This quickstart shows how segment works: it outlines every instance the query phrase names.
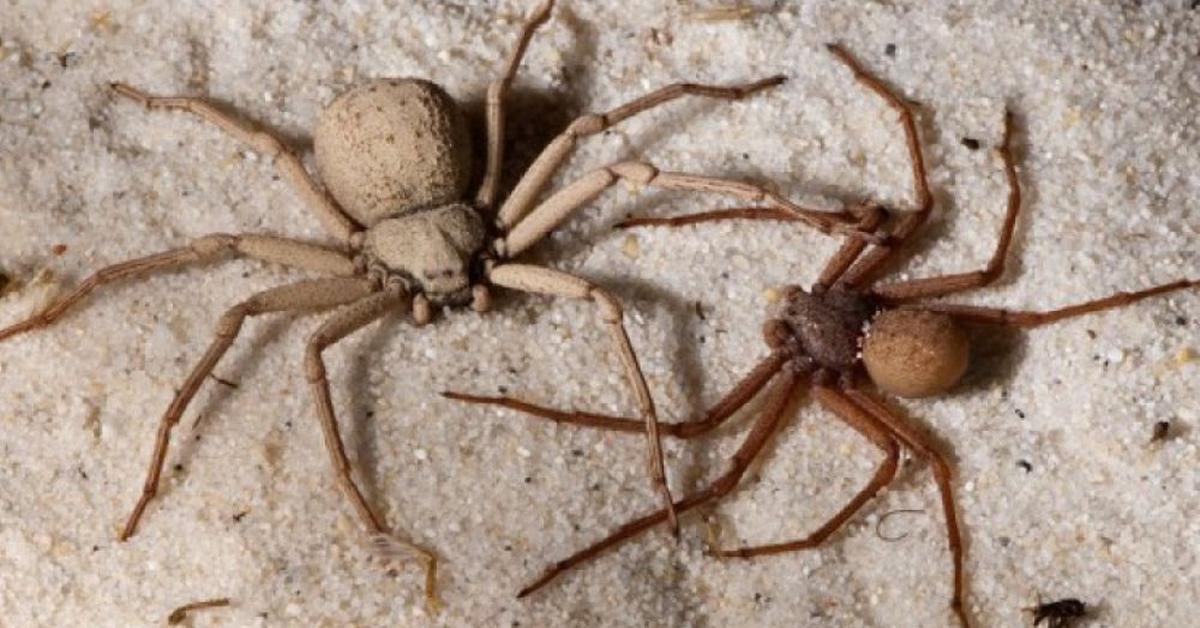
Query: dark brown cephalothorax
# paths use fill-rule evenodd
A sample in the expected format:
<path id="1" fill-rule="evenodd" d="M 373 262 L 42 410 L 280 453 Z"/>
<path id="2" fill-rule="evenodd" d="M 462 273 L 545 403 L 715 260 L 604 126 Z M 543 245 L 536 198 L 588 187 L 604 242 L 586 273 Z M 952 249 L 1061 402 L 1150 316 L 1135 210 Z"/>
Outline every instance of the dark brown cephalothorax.
<path id="1" fill-rule="evenodd" d="M 765 325 L 773 331 L 763 333 L 769 347 L 786 352 L 791 357 L 793 366 L 800 367 L 804 370 L 821 372 L 823 376 L 850 377 L 860 361 L 861 337 L 877 307 L 869 298 L 837 288 L 809 292 L 798 286 L 789 286 L 784 289 L 780 304 L 775 308 L 774 315 Z"/>
<path id="2" fill-rule="evenodd" d="M 486 90 L 486 143 L 482 180 L 472 196 L 469 189 L 475 154 L 459 104 L 434 82 L 411 78 L 374 79 L 350 88 L 323 109 L 312 140 L 320 183 L 298 157 L 277 135 L 246 123 L 201 98 L 153 96 L 121 82 L 111 85 L 115 93 L 151 109 L 190 112 L 269 158 L 319 218 L 333 242 L 315 243 L 265 234 L 209 234 L 172 250 L 115 264 L 98 271 L 44 311 L 0 331 L 0 340 L 54 323 L 97 288 L 110 283 L 189 264 L 241 257 L 282 264 L 327 276 L 263 291 L 230 308 L 219 320 L 214 337 L 161 418 L 146 481 L 119 538 L 130 539 L 157 489 L 172 431 L 196 393 L 234 341 L 247 318 L 280 312 L 333 310 L 307 344 L 304 364 L 337 484 L 381 554 L 414 556 L 425 563 L 426 596 L 434 608 L 435 554 L 388 534 L 383 521 L 359 490 L 342 443 L 325 371 L 324 350 L 391 311 L 407 311 L 416 325 L 429 322 L 436 307 L 470 306 L 479 313 L 488 310 L 493 287 L 588 301 L 609 332 L 647 435 L 650 478 L 676 531 L 675 508 L 666 480 L 655 408 L 625 328 L 621 303 L 608 291 L 586 279 L 540 265 L 518 262 L 518 257 L 615 183 L 725 195 L 747 202 L 764 202 L 773 210 L 824 231 L 854 232 L 871 241 L 849 213 L 816 211 L 797 206 L 760 185 L 729 179 L 661 171 L 647 162 L 627 161 L 600 167 L 551 194 L 550 183 L 582 140 L 657 106 L 689 95 L 731 101 L 783 83 L 783 76 L 730 87 L 676 82 L 607 111 L 580 116 L 547 145 L 502 202 L 499 186 L 504 144 L 505 100 L 532 35 L 550 16 L 554 0 L 543 0 L 524 25 L 502 73 Z"/>
<path id="3" fill-rule="evenodd" d="M 868 378 L 879 391 L 905 397 L 933 396 L 952 388 L 966 369 L 969 353 L 964 323 L 1027 328 L 1129 304 L 1156 295 L 1200 285 L 1200 281 L 1188 279 L 1042 312 L 1033 312 L 929 302 L 925 300 L 989 285 L 1002 274 L 1020 206 L 1020 189 L 1011 148 L 1012 115 L 1006 115 L 999 150 L 1009 188 L 1007 208 L 995 251 L 987 266 L 981 270 L 891 283 L 877 283 L 886 266 L 919 231 L 934 207 L 917 130 L 908 103 L 867 72 L 843 48 L 830 46 L 831 52 L 847 66 L 861 84 L 884 99 L 899 114 L 911 159 L 916 208 L 887 221 L 888 212 L 871 203 L 850 207 L 861 229 L 880 229 L 884 240 L 875 244 L 861 237 L 846 240 L 825 266 L 816 283 L 807 290 L 791 286 L 764 326 L 764 337 L 771 350 L 730 392 L 698 419 L 661 426 L 665 434 L 687 439 L 712 431 L 765 388 L 768 397 L 757 412 L 757 418 L 723 475 L 674 504 L 679 513 L 728 495 L 782 423 L 789 400 L 805 388 L 820 403 L 878 447 L 884 457 L 866 485 L 830 519 L 804 538 L 760 546 L 712 551 L 715 556 L 744 558 L 816 548 L 823 543 L 896 476 L 901 445 L 928 462 L 939 490 L 952 565 L 951 608 L 961 626 L 969 625 L 965 602 L 965 559 L 951 482 L 951 465 L 929 437 L 863 385 Z M 570 569 L 667 519 L 665 508 L 627 522 L 601 540 L 550 566 L 519 594 L 527 595 Z M 548 408 L 505 397 L 489 397 L 448 393 L 453 399 L 501 405 L 555 421 L 628 432 L 637 432 L 641 423 L 629 418 Z M 643 218 L 626 221 L 623 226 L 682 225 L 729 219 L 795 220 L 786 214 L 759 208 L 734 208 L 669 218 Z"/>

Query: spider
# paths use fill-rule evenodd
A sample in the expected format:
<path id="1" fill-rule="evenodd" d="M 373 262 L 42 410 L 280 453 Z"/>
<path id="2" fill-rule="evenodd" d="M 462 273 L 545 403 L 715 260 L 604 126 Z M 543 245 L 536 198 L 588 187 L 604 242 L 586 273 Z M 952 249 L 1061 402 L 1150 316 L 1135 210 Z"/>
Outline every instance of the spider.
<path id="1" fill-rule="evenodd" d="M 1041 312 L 1011 310 L 921 301 L 987 286 L 1002 275 L 1021 203 L 1021 191 L 1010 144 L 1014 117 L 1006 112 L 1002 142 L 998 147 L 1009 189 L 1006 213 L 992 258 L 983 270 L 889 283 L 876 283 L 885 266 L 916 234 L 934 208 L 919 138 L 911 108 L 841 46 L 832 43 L 827 48 L 863 86 L 878 95 L 899 115 L 911 161 L 916 208 L 888 222 L 891 211 L 869 202 L 848 210 L 860 217 L 863 228 L 886 230 L 886 241 L 872 244 L 861 238 L 846 239 L 808 290 L 789 285 L 762 330 L 770 353 L 698 419 L 660 425 L 664 434 L 683 439 L 695 438 L 716 428 L 766 388 L 766 398 L 752 426 L 726 470 L 710 483 L 673 504 L 679 514 L 725 496 L 734 489 L 773 433 L 779 429 L 789 404 L 806 388 L 823 406 L 879 448 L 885 456 L 868 483 L 833 516 L 805 538 L 772 544 L 710 551 L 721 558 L 745 558 L 810 549 L 821 545 L 895 477 L 902 445 L 929 462 L 940 495 L 953 569 L 951 608 L 962 626 L 970 625 L 964 603 L 965 557 L 951 483 L 952 467 L 932 439 L 863 387 L 865 378 L 881 392 L 909 398 L 936 396 L 953 388 L 968 367 L 969 347 L 961 323 L 1030 328 L 1132 303 L 1148 297 L 1200 285 L 1200 280 L 1184 280 Z M 447 391 L 446 396 L 461 401 L 502 406 L 556 422 L 624 432 L 641 430 L 639 422 L 624 417 L 540 406 L 507 396 L 481 396 Z M 553 564 L 517 594 L 523 598 L 562 574 L 667 519 L 667 510 L 658 510 L 623 524 L 605 538 Z M 626 221 L 620 226 L 679 225 L 731 219 L 795 220 L 775 209 L 747 207 L 666 218 L 639 218 Z"/>
<path id="2" fill-rule="evenodd" d="M 424 563 L 426 600 L 435 608 L 436 559 L 433 552 L 393 537 L 357 487 L 342 441 L 326 375 L 323 350 L 393 310 L 407 309 L 417 326 L 430 322 L 435 307 L 470 307 L 479 313 L 489 310 L 491 286 L 590 301 L 608 329 L 646 428 L 652 480 L 675 526 L 673 501 L 666 483 L 655 409 L 625 328 L 621 303 L 608 291 L 586 279 L 546 267 L 513 261 L 575 212 L 620 180 L 666 189 L 722 194 L 746 201 L 764 201 L 823 231 L 859 231 L 850 215 L 804 209 L 759 186 L 727 179 L 660 171 L 649 163 L 628 161 L 597 169 L 537 202 L 580 140 L 645 111 L 687 95 L 734 101 L 783 82 L 780 76 L 731 87 L 676 82 L 603 113 L 582 115 L 546 146 L 498 208 L 506 96 L 534 32 L 550 18 L 554 0 L 544 0 L 525 22 L 502 75 L 488 86 L 485 108 L 487 141 L 485 171 L 473 197 L 467 197 L 472 173 L 472 148 L 466 123 L 455 101 L 436 83 L 413 78 L 371 80 L 348 89 L 323 110 L 312 138 L 321 185 L 279 137 L 238 120 L 202 98 L 155 96 L 120 82 L 111 85 L 116 94 L 152 110 L 183 111 L 220 128 L 234 139 L 271 158 L 337 243 L 333 246 L 262 234 L 210 234 L 174 249 L 104 267 L 45 310 L 0 331 L 0 340 L 53 324 L 96 289 L 113 282 L 185 265 L 239 256 L 294 267 L 333 277 L 306 280 L 262 291 L 228 309 L 217 323 L 214 337 L 162 416 L 143 489 L 118 538 L 129 540 L 158 487 L 172 431 L 203 382 L 234 341 L 247 317 L 290 311 L 334 310 L 308 340 L 304 364 L 337 484 L 380 552 L 407 551 Z"/>

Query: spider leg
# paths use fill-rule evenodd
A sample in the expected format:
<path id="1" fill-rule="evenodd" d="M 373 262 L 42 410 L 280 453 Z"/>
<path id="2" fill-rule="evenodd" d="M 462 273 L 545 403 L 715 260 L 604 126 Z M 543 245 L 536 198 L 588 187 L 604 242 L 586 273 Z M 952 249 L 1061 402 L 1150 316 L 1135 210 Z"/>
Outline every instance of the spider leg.
<path id="1" fill-rule="evenodd" d="M 105 267 L 89 276 L 70 292 L 39 314 L 0 330 L 0 341 L 27 331 L 51 325 L 100 286 L 128 278 L 191 263 L 215 260 L 231 254 L 303 268 L 318 272 L 347 276 L 355 274 L 355 263 L 348 256 L 325 247 L 295 240 L 268 236 L 250 235 L 211 234 L 192 241 L 188 246 L 122 262 Z"/>
<path id="2" fill-rule="evenodd" d="M 592 171 L 550 196 L 498 241 L 497 248 L 502 257 L 513 257 L 539 241 L 576 211 L 620 180 L 625 180 L 635 185 L 730 196 L 743 201 L 755 202 L 764 201 L 770 203 L 774 209 L 789 212 L 798 220 L 825 232 L 836 230 L 859 234 L 854 219 L 844 212 L 822 212 L 799 207 L 775 193 L 759 185 L 730 179 L 661 171 L 651 164 L 645 162 L 625 161 Z"/>
<path id="3" fill-rule="evenodd" d="M 185 111 L 198 117 L 202 120 L 218 127 L 230 136 L 270 159 L 277 164 L 283 176 L 291 182 L 308 206 L 315 212 L 327 231 L 341 242 L 347 243 L 354 233 L 361 231 L 362 227 L 340 209 L 332 198 L 320 188 L 295 154 L 275 134 L 257 128 L 223 111 L 204 99 L 195 97 L 173 97 L 155 96 L 123 83 L 112 83 L 111 87 L 117 94 L 135 101 L 150 109 Z"/>
<path id="4" fill-rule="evenodd" d="M 667 217 L 634 217 L 616 223 L 613 227 L 621 229 L 654 226 L 677 227 L 713 222 L 740 220 L 791 222 L 805 222 L 792 211 L 770 207 L 736 207 L 726 209 L 706 211 L 683 215 Z M 828 213 L 813 209 L 806 209 L 813 214 Z"/>
<path id="5" fill-rule="evenodd" d="M 837 390 L 823 386 L 813 386 L 813 393 L 817 400 L 830 410 L 839 418 L 872 442 L 884 452 L 885 456 L 868 484 L 863 488 L 836 514 L 814 532 L 800 540 L 726 550 L 713 549 L 717 556 L 745 558 L 811 549 L 823 543 L 884 487 L 894 479 L 897 470 L 899 455 L 899 445 L 884 425 Z"/>
<path id="6" fill-rule="evenodd" d="M 877 245 L 847 271 L 840 281 L 850 288 L 860 288 L 868 284 L 881 267 L 926 221 L 933 208 L 934 200 L 929 188 L 926 170 L 919 135 L 910 106 L 861 65 L 851 54 L 839 45 L 831 43 L 827 48 L 837 59 L 849 68 L 858 82 L 881 97 L 899 116 L 906 138 L 912 169 L 914 191 L 916 198 L 916 209 L 902 216 L 891 231 L 888 242 Z"/>
<path id="7" fill-rule="evenodd" d="M 943 313 L 960 320 L 970 323 L 999 325 L 1024 328 L 1036 327 L 1095 312 L 1127 306 L 1147 298 L 1176 291 L 1200 286 L 1200 279 L 1184 279 L 1133 292 L 1119 292 L 1109 296 L 1047 311 L 1025 311 L 978 306 L 935 303 L 904 305 L 904 309 L 913 309 Z"/>
<path id="8" fill-rule="evenodd" d="M 776 353 L 761 362 L 699 419 L 677 423 L 659 423 L 660 431 L 666 435 L 684 439 L 694 438 L 712 431 L 732 416 L 752 398 L 782 367 L 787 358 L 782 353 Z M 530 403 L 508 396 L 480 396 L 444 390 L 441 395 L 447 398 L 468 403 L 499 406 L 555 422 L 613 431 L 635 433 L 644 433 L 646 429 L 645 422 L 633 418 L 612 416 L 576 410 L 567 411 Z"/>
<path id="9" fill-rule="evenodd" d="M 868 243 L 865 238 L 857 237 L 848 237 L 828 261 L 811 289 L 817 291 L 829 288 L 845 273 L 864 251 Z M 882 207 L 870 203 L 850 208 L 851 212 L 859 216 L 858 228 L 865 233 L 876 233 L 888 217 L 888 211 Z"/>
<path id="10" fill-rule="evenodd" d="M 327 308 L 362 298 L 371 292 L 371 284 L 365 280 L 344 278 L 310 280 L 270 289 L 257 294 L 227 310 L 219 320 L 211 344 L 192 370 L 163 415 L 159 425 L 152 457 L 142 492 L 119 537 L 121 541 L 128 540 L 135 532 L 144 510 L 156 494 L 172 431 L 200 387 L 237 336 L 246 318 L 273 312 Z"/>
<path id="11" fill-rule="evenodd" d="M 397 548 L 414 554 L 425 566 L 427 605 L 435 611 L 441 606 L 436 594 L 436 576 L 437 558 L 432 552 L 416 545 L 399 539 L 388 533 L 381 520 L 371 508 L 352 477 L 353 468 L 345 451 L 332 401 L 322 353 L 327 348 L 374 321 L 403 303 L 407 295 L 400 290 L 390 288 L 349 303 L 336 310 L 312 335 L 307 345 L 305 355 L 305 371 L 315 403 L 338 487 L 350 502 L 360 520 L 371 536 L 372 542 L 382 555 L 390 557 Z"/>
<path id="12" fill-rule="evenodd" d="M 623 310 L 619 301 L 606 291 L 586 280 L 563 272 L 544 267 L 519 264 L 502 264 L 491 269 L 488 273 L 489 280 L 496 285 L 516 290 L 591 301 L 595 305 L 615 344 L 627 377 L 642 415 L 649 448 L 649 463 L 653 482 L 666 505 L 672 532 L 678 536 L 678 525 L 666 476 L 656 411 L 643 374 L 623 323 Z"/>
<path id="13" fill-rule="evenodd" d="M 516 225 L 533 206 L 551 178 L 571 155 L 580 139 L 600 133 L 626 119 L 657 106 L 687 95 L 692 95 L 727 100 L 739 100 L 756 92 L 783 83 L 785 78 L 781 76 L 777 76 L 744 85 L 724 86 L 702 85 L 687 83 L 677 83 L 659 89 L 604 113 L 583 115 L 574 121 L 546 147 L 522 177 L 500 209 L 497 218 L 497 223 L 504 232 Z"/>
<path id="14" fill-rule="evenodd" d="M 496 201 L 499 191 L 500 176 L 503 158 L 505 128 L 504 111 L 504 101 L 517 72 L 523 57 L 535 31 L 549 19 L 555 0 L 545 0 L 526 21 L 519 37 L 507 60 L 505 70 L 501 77 L 490 84 L 486 96 L 487 156 L 485 175 L 476 195 L 476 201 L 479 206 L 490 210 Z"/>
<path id="15" fill-rule="evenodd" d="M 870 203 L 848 207 L 845 212 L 858 217 L 858 223 L 826 266 L 813 288 L 828 288 L 852 265 L 869 243 L 882 243 L 885 237 L 876 233 L 888 217 L 888 212 L 882 207 Z M 613 226 L 620 229 L 653 226 L 677 227 L 712 222 L 739 220 L 791 222 L 806 222 L 795 211 L 769 207 L 737 207 L 662 218 L 641 217 L 626 219 Z M 814 215 L 827 212 L 805 208 L 804 210 Z"/>
<path id="16" fill-rule="evenodd" d="M 770 436 L 777 431 L 787 408 L 797 389 L 797 375 L 789 369 L 782 369 L 779 385 L 773 389 L 758 418 L 740 447 L 734 454 L 727 470 L 704 488 L 685 497 L 675 504 L 677 511 L 682 513 L 723 496 L 734 489 L 749 466 L 762 450 Z M 665 509 L 661 509 L 622 525 L 607 537 L 548 567 L 539 578 L 518 593 L 518 597 L 524 597 L 544 586 L 559 575 L 585 562 L 610 548 L 667 520 L 669 512 Z"/>
<path id="17" fill-rule="evenodd" d="M 965 608 L 965 556 L 952 487 L 952 469 L 948 461 L 938 450 L 930 438 L 867 393 L 854 389 L 844 389 L 842 393 L 885 425 L 904 445 L 929 462 L 939 491 L 946 525 L 947 539 L 953 563 L 953 590 L 951 607 L 963 627 L 970 625 Z"/>
<path id="18" fill-rule="evenodd" d="M 1003 139 L 998 151 L 1002 159 L 1009 190 L 1007 209 L 993 256 L 983 270 L 945 275 L 874 286 L 871 292 L 891 303 L 900 303 L 919 298 L 940 296 L 986 286 L 997 280 L 1003 273 L 1021 204 L 1021 192 L 1010 145 L 1013 122 L 1012 112 L 1006 112 Z"/>

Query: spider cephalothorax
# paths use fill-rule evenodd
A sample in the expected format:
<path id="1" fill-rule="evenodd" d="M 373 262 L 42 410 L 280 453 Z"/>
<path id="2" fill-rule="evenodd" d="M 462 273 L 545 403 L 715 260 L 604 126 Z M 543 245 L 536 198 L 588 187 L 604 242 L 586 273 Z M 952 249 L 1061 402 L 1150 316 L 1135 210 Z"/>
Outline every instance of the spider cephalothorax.
<path id="1" fill-rule="evenodd" d="M 793 367 L 821 373 L 822 379 L 832 376 L 851 377 L 859 362 L 862 333 L 878 307 L 869 298 L 837 288 L 807 291 L 797 285 L 783 288 L 781 301 L 774 309 L 774 316 L 764 324 L 764 338 L 768 346 L 776 350 L 785 351 L 790 357 Z"/>

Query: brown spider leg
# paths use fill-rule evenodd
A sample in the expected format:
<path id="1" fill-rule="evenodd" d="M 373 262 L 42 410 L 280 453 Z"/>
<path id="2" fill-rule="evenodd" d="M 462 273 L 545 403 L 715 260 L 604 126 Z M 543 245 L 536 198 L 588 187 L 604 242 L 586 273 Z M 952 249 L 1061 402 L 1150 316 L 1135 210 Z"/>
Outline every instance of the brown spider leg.
<path id="1" fill-rule="evenodd" d="M 1007 210 L 993 255 L 985 268 L 978 271 L 945 275 L 874 286 L 871 292 L 893 304 L 925 297 L 935 297 L 986 286 L 997 280 L 1003 273 L 1017 219 L 1021 206 L 1021 190 L 1011 151 L 1010 142 L 1013 123 L 1011 112 L 1006 112 L 1002 144 L 997 150 L 1002 159 L 1009 190 Z"/>
<path id="2" fill-rule="evenodd" d="M 816 281 L 810 289 L 815 292 L 827 290 L 831 286 L 844 274 L 863 252 L 868 243 L 865 238 L 848 237 L 826 264 Z M 884 208 L 870 204 L 851 209 L 861 214 L 858 226 L 864 233 L 875 233 L 881 227 L 888 217 L 888 212 Z"/>
<path id="3" fill-rule="evenodd" d="M 491 211 L 499 193 L 500 176 L 503 159 L 505 127 L 504 112 L 504 102 L 528 46 L 535 31 L 549 19 L 555 0 L 545 0 L 525 22 L 519 37 L 507 60 L 504 72 L 501 77 L 490 84 L 486 96 L 487 156 L 485 175 L 476 194 L 476 204 Z"/>
<path id="4" fill-rule="evenodd" d="M 135 276 L 192 263 L 212 261 L 228 255 L 238 255 L 341 276 L 352 276 L 356 270 L 353 260 L 339 252 L 321 246 L 284 238 L 252 235 L 211 234 L 194 240 L 187 246 L 107 266 L 90 275 L 70 292 L 39 314 L 0 330 L 0 341 L 21 333 L 51 325 L 98 288 L 104 285 Z"/>
<path id="5" fill-rule="evenodd" d="M 363 279 L 335 278 L 305 281 L 260 292 L 226 311 L 219 320 L 211 344 L 192 370 L 163 415 L 159 425 L 153 453 L 142 492 L 119 537 L 121 541 L 128 540 L 134 533 L 146 507 L 156 494 L 169 443 L 171 431 L 178 423 L 187 406 L 220 359 L 234 341 L 247 317 L 282 311 L 328 308 L 363 298 L 372 291 L 371 283 Z"/>
<path id="6" fill-rule="evenodd" d="M 583 115 L 574 121 L 546 147 L 527 170 L 501 207 L 497 216 L 497 225 L 505 232 L 515 226 L 533 206 L 553 175 L 557 172 L 574 150 L 579 140 L 585 137 L 597 134 L 626 119 L 660 105 L 687 95 L 727 100 L 739 100 L 761 90 L 781 84 L 786 80 L 784 76 L 777 76 L 752 83 L 727 87 L 686 83 L 679 83 L 666 86 L 604 113 Z"/>
<path id="7" fill-rule="evenodd" d="M 373 544 L 383 552 L 390 553 L 395 546 L 413 552 L 425 567 L 427 605 L 435 611 L 441 607 L 436 595 L 436 578 L 437 558 L 431 551 L 389 535 L 380 518 L 374 512 L 352 478 L 353 467 L 345 451 L 332 401 L 322 353 L 325 349 L 398 307 L 405 301 L 407 295 L 399 288 L 389 287 L 382 291 L 350 303 L 336 310 L 310 337 L 305 354 L 305 371 L 319 416 L 326 448 L 330 456 L 336 482 L 345 497 L 349 500 L 361 522 L 371 535 Z"/>
<path id="8" fill-rule="evenodd" d="M 203 99 L 195 97 L 172 97 L 154 96 L 126 84 L 117 82 L 110 85 L 117 94 L 131 99 L 150 109 L 173 110 L 188 112 L 217 127 L 236 140 L 242 142 L 276 163 L 284 177 L 291 182 L 307 205 L 315 212 L 326 230 L 341 242 L 348 243 L 354 233 L 362 231 L 362 226 L 345 214 L 332 198 L 320 188 L 295 154 L 275 135 L 229 115 Z"/>
<path id="9" fill-rule="evenodd" d="M 1102 298 L 1047 311 L 1022 311 L 979 306 L 934 303 L 930 304 L 916 304 L 902 305 L 904 309 L 920 310 L 943 313 L 969 323 L 1001 325 L 1025 328 L 1036 327 L 1087 314 L 1129 305 L 1150 297 L 1188 288 L 1200 287 L 1200 279 L 1192 280 L 1184 279 L 1133 292 L 1121 292 Z"/>
<path id="10" fill-rule="evenodd" d="M 776 432 L 797 389 L 798 375 L 790 369 L 784 368 L 781 372 L 779 385 L 771 391 L 759 417 L 741 445 L 733 455 L 731 463 L 725 472 L 702 489 L 687 496 L 675 504 L 678 512 L 682 513 L 723 496 L 734 489 L 749 466 L 762 450 L 769 437 Z M 536 580 L 518 593 L 517 598 L 524 597 L 543 587 L 559 575 L 585 562 L 612 547 L 667 520 L 668 513 L 667 509 L 661 509 L 622 525 L 604 539 L 552 565 Z"/>
<path id="11" fill-rule="evenodd" d="M 896 95 L 877 78 L 865 70 L 850 53 L 837 44 L 828 44 L 829 51 L 849 68 L 860 83 L 881 97 L 898 114 L 905 133 L 912 169 L 914 191 L 916 198 L 916 208 L 900 218 L 890 234 L 889 242 L 874 247 L 841 277 L 841 283 L 852 289 L 859 288 L 869 284 L 874 275 L 891 256 L 897 250 L 924 224 L 933 208 L 934 200 L 929 188 L 920 139 L 911 109 L 905 101 Z"/>
<path id="12" fill-rule="evenodd" d="M 826 289 L 835 282 L 858 257 L 869 243 L 882 243 L 884 236 L 876 234 L 886 219 L 889 213 L 881 207 L 870 203 L 847 208 L 850 214 L 858 216 L 858 222 L 841 247 L 829 261 L 813 288 L 817 290 Z M 687 215 L 661 218 L 637 217 L 618 222 L 614 227 L 622 229 L 651 226 L 677 227 L 702 223 L 732 220 L 747 220 L 797 222 L 806 222 L 792 211 L 784 209 L 765 207 L 741 207 L 728 209 L 699 212 Z M 816 213 L 820 210 L 805 209 L 806 212 Z"/>
<path id="13" fill-rule="evenodd" d="M 659 424 L 662 434 L 683 439 L 690 439 L 708 433 L 722 424 L 750 400 L 782 367 L 788 358 L 780 352 L 771 355 L 762 361 L 699 419 L 685 422 Z M 619 417 L 575 410 L 567 411 L 530 403 L 509 396 L 480 396 L 444 390 L 442 397 L 474 404 L 495 405 L 559 423 L 629 433 L 645 433 L 645 421 L 625 417 Z"/>
<path id="14" fill-rule="evenodd" d="M 673 534 L 678 537 L 678 525 L 666 473 L 655 406 L 623 322 L 623 309 L 619 301 L 606 291 L 586 280 L 563 272 L 540 266 L 520 264 L 503 264 L 487 270 L 487 279 L 496 285 L 516 290 L 591 301 L 599 311 L 602 321 L 608 329 L 622 363 L 626 376 L 642 415 L 648 446 L 648 461 L 652 481 L 670 514 L 669 523 Z"/>
<path id="15" fill-rule="evenodd" d="M 703 223 L 736 220 L 780 221 L 787 222 L 803 221 L 793 213 L 786 210 L 768 207 L 738 207 L 718 210 L 705 211 L 679 216 L 657 218 L 649 217 L 641 217 L 629 218 L 615 224 L 614 228 L 625 229 L 639 227 L 655 226 L 678 227 Z M 820 210 L 809 210 L 815 212 Z"/>
<path id="16" fill-rule="evenodd" d="M 678 227 L 703 223 L 736 220 L 796 222 L 807 222 L 793 211 L 771 207 L 738 207 L 718 210 L 705 211 L 679 216 L 657 218 L 647 217 L 638 217 L 626 219 L 615 224 L 614 228 L 625 229 L 639 227 L 655 226 Z M 805 211 L 814 214 L 828 214 L 828 212 L 806 208 Z"/>
<path id="17" fill-rule="evenodd" d="M 953 590 L 951 606 L 963 627 L 970 624 L 965 609 L 965 556 L 952 487 L 952 468 L 946 459 L 937 449 L 931 439 L 864 391 L 848 388 L 843 393 L 882 423 L 907 447 L 929 462 L 940 495 L 947 532 L 947 540 L 953 563 Z"/>
<path id="18" fill-rule="evenodd" d="M 899 455 L 899 445 L 884 425 L 837 390 L 824 386 L 812 386 L 814 395 L 819 402 L 834 413 L 837 417 L 871 441 L 884 452 L 885 456 L 867 485 L 860 490 L 842 509 L 814 532 L 800 540 L 727 550 L 713 549 L 714 554 L 723 557 L 750 558 L 756 556 L 777 554 L 815 548 L 824 542 L 883 488 L 893 480 L 897 471 Z"/>

